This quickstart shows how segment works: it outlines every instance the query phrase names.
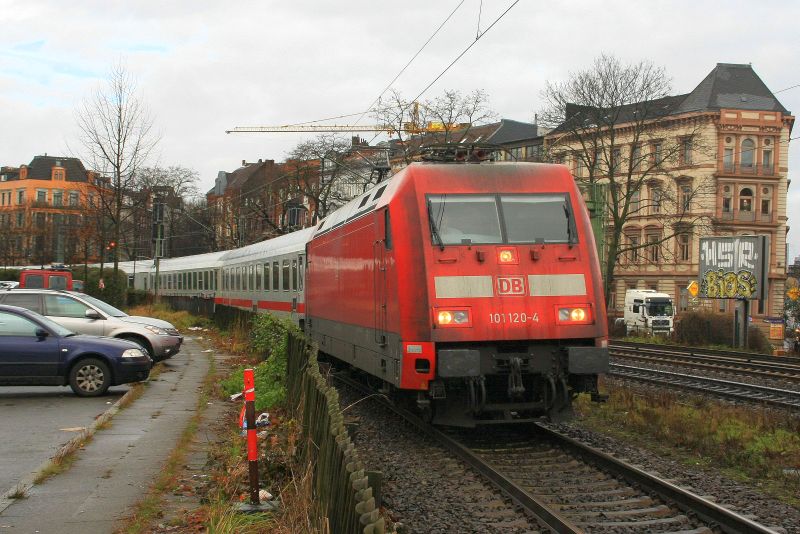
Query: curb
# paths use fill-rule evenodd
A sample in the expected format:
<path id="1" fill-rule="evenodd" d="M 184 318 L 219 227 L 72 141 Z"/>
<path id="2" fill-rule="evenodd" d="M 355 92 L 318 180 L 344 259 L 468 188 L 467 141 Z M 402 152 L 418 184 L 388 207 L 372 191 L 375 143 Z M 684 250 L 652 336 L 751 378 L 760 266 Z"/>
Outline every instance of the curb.
<path id="1" fill-rule="evenodd" d="M 27 493 L 34 485 L 34 481 L 38 474 L 42 472 L 52 464 L 52 459 L 60 455 L 64 451 L 74 448 L 83 441 L 93 436 L 99 427 L 107 422 L 120 411 L 121 407 L 133 394 L 137 389 L 134 386 L 111 406 L 94 420 L 92 424 L 60 447 L 51 458 L 44 462 L 33 472 L 27 475 L 20 480 L 12 487 L 3 493 L 0 497 L 0 514 L 18 499 L 13 499 L 9 497 L 20 490 Z"/>

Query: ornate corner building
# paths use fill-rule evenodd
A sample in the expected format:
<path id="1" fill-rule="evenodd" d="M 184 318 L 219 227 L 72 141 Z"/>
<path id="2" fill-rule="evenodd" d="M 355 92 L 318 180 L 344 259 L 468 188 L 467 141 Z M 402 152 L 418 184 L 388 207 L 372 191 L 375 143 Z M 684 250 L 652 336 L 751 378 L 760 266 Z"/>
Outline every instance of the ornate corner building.
<path id="1" fill-rule="evenodd" d="M 626 289 L 654 289 L 674 296 L 677 312 L 703 307 L 719 312 L 732 312 L 734 303 L 728 300 L 702 301 L 693 300 L 686 289 L 689 282 L 698 278 L 699 238 L 707 236 L 761 235 L 769 237 L 770 247 L 768 298 L 754 302 L 751 309 L 755 322 L 760 324 L 762 318 L 783 316 L 787 260 L 786 240 L 787 234 L 788 147 L 794 119 L 749 65 L 720 63 L 688 94 L 666 97 L 649 103 L 652 114 L 642 137 L 632 138 L 633 127 L 623 121 L 613 126 L 616 137 L 608 168 L 616 169 L 620 162 L 650 165 L 650 174 L 629 195 L 630 212 L 623 220 L 618 249 L 625 251 L 617 255 L 610 297 L 610 312 L 621 313 Z M 553 159 L 569 165 L 579 183 L 587 175 L 586 162 L 577 156 L 576 139 L 558 128 L 545 135 L 545 147 L 562 146 Z M 602 255 L 606 253 L 613 220 L 604 214 L 605 234 L 597 239 Z"/>

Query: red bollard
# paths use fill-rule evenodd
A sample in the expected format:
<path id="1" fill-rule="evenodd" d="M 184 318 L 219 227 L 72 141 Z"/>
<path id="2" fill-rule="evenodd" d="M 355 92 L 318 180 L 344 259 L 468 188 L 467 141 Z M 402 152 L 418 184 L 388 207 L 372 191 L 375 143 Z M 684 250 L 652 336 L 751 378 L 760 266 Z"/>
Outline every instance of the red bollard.
<path id="1" fill-rule="evenodd" d="M 249 467 L 250 501 L 252 505 L 256 506 L 260 505 L 259 492 L 257 433 L 255 417 L 255 402 L 254 373 L 253 369 L 244 369 L 244 385 L 245 415 L 247 426 L 247 452 Z"/>

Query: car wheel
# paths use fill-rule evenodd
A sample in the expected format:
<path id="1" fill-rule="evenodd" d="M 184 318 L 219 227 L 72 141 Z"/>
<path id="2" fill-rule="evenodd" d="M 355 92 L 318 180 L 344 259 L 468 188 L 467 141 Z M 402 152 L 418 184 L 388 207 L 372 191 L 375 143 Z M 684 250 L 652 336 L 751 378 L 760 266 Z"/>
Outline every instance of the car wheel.
<path id="1" fill-rule="evenodd" d="M 99 396 L 105 394 L 111 384 L 111 374 L 107 364 L 98 359 L 92 358 L 88 358 L 80 361 L 72 367 L 69 377 L 69 382 L 70 386 L 76 395 L 83 397 L 90 397 Z"/>
<path id="2" fill-rule="evenodd" d="M 155 359 L 151 350 L 148 345 L 148 343 L 140 338 L 133 336 L 123 336 L 119 338 L 137 344 L 141 349 L 146 354 L 152 359 Z"/>

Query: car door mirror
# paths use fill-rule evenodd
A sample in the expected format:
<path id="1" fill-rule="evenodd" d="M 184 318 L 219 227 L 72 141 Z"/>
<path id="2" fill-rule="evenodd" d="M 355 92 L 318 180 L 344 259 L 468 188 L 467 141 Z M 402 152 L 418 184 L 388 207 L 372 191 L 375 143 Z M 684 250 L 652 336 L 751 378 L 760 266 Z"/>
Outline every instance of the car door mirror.
<path id="1" fill-rule="evenodd" d="M 87 309 L 85 312 L 85 316 L 87 319 L 91 319 L 95 320 L 101 318 L 100 313 L 93 309 Z"/>
<path id="2" fill-rule="evenodd" d="M 43 339 L 49 336 L 49 332 L 46 330 L 42 328 L 36 328 L 35 333 L 36 337 L 40 339 Z"/>

